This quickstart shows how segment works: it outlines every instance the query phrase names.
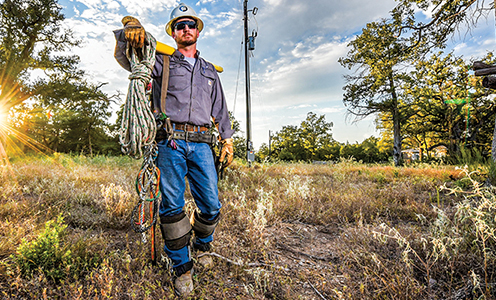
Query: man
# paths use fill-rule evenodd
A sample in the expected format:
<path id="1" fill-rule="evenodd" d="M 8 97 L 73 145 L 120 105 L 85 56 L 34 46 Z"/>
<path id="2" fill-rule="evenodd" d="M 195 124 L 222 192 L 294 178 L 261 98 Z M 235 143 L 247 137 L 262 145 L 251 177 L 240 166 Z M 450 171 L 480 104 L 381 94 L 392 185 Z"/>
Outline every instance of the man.
<path id="1" fill-rule="evenodd" d="M 166 25 L 166 32 L 176 41 L 177 49 L 170 57 L 158 54 L 152 74 L 152 96 L 154 113 L 160 126 L 157 138 L 159 152 L 156 163 L 161 172 L 160 183 L 162 199 L 159 211 L 161 232 L 165 241 L 164 250 L 173 263 L 174 286 L 176 293 L 184 297 L 193 291 L 192 275 L 193 263 L 190 256 L 190 241 L 193 235 L 193 250 L 209 251 L 215 228 L 219 221 L 221 204 L 218 197 L 217 176 L 210 142 L 214 139 L 210 133 L 212 116 L 218 126 L 222 147 L 220 161 L 228 165 L 233 161 L 232 131 L 225 99 L 220 80 L 214 66 L 201 58 L 196 48 L 199 35 L 203 28 L 204 24 L 191 7 L 182 3 L 171 12 L 170 20 Z M 142 48 L 145 38 L 145 32 L 139 21 L 130 16 L 123 19 L 125 41 L 123 40 L 122 30 L 114 32 L 118 41 L 116 49 L 116 58 L 122 66 L 126 66 L 125 51 L 126 41 L 136 48 Z M 190 220 L 184 210 L 185 177 L 188 178 L 190 189 L 197 207 Z M 161 126 L 163 120 L 164 112 L 171 122 L 169 126 Z M 161 111 L 161 106 L 165 100 L 165 112 Z M 168 84 L 163 84 L 168 78 Z"/>

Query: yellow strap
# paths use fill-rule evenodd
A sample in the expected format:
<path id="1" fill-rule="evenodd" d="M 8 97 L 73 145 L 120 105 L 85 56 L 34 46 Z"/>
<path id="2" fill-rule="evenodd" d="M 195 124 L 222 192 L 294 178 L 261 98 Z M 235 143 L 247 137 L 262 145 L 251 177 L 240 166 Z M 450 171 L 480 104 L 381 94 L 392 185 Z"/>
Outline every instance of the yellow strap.
<path id="1" fill-rule="evenodd" d="M 175 52 L 175 48 L 165 44 L 158 41 L 157 40 L 156 50 L 158 53 L 167 55 L 171 55 Z M 221 73 L 223 72 L 223 68 L 214 64 L 214 66 L 217 71 L 217 72 Z"/>

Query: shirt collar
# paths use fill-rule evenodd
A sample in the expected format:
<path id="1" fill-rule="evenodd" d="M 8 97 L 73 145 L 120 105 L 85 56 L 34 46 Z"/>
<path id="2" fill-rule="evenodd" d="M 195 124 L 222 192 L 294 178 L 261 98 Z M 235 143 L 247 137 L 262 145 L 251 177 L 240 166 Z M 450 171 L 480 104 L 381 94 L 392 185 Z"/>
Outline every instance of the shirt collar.
<path id="1" fill-rule="evenodd" d="M 176 49 L 174 53 L 171 55 L 178 59 L 184 60 L 184 56 L 181 52 Z M 196 52 L 196 58 L 199 58 L 200 56 L 200 52 L 198 49 Z"/>

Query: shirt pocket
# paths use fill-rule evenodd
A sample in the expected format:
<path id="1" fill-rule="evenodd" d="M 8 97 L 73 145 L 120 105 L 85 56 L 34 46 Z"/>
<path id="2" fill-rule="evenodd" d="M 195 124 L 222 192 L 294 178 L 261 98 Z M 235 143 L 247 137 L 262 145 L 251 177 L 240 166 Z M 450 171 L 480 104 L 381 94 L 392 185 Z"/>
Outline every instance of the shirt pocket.
<path id="1" fill-rule="evenodd" d="M 215 84 L 215 77 L 214 72 L 209 69 L 207 69 L 203 72 L 201 72 L 202 83 L 202 87 L 204 91 L 209 97 L 212 95 L 212 91 Z"/>
<path id="2" fill-rule="evenodd" d="M 190 79 L 188 75 L 190 74 L 186 69 L 180 66 L 175 66 L 171 65 L 169 71 L 169 83 L 168 90 L 172 92 L 173 91 L 182 91 L 189 88 L 190 86 Z"/>

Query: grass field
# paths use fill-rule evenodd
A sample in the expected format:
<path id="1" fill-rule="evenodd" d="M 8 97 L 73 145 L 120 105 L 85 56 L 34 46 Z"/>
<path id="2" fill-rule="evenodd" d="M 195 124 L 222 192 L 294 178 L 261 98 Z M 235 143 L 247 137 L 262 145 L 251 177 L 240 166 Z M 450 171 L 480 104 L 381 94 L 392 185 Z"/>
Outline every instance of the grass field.
<path id="1" fill-rule="evenodd" d="M 429 165 L 395 168 L 388 165 L 365 165 L 350 160 L 329 165 L 291 164 L 257 164 L 250 168 L 236 161 L 219 185 L 223 217 L 216 231 L 213 249 L 216 266 L 211 269 L 196 267 L 194 275 L 195 289 L 193 299 L 493 299 L 496 280 L 496 200 L 493 188 L 481 185 L 485 180 L 484 171 L 468 173 L 453 166 Z M 131 231 L 130 214 L 138 199 L 133 183 L 142 162 L 125 157 L 76 157 L 61 154 L 49 157 L 23 157 L 1 167 L 0 224 L 0 299 L 174 299 L 169 272 L 160 246 L 158 266 L 150 264 L 149 241 L 143 244 L 141 235 Z M 189 193 L 187 211 L 194 209 Z M 163 245 L 157 230 L 157 245 Z"/>

